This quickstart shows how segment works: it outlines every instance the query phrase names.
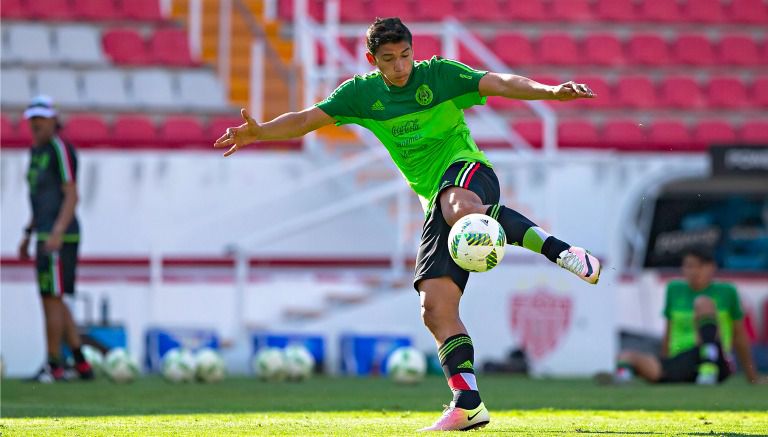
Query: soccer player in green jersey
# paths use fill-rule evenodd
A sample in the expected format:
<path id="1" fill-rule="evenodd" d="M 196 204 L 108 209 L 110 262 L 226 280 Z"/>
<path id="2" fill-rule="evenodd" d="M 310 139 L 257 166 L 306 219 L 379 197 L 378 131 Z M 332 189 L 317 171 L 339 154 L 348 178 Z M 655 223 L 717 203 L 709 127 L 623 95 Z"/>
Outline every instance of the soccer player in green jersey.
<path id="1" fill-rule="evenodd" d="M 734 349 L 749 383 L 765 382 L 758 375 L 752 360 L 744 323 L 741 305 L 736 289 L 732 284 L 712 281 L 716 267 L 712 254 L 700 248 L 689 248 L 683 257 L 682 272 L 685 280 L 673 280 L 668 284 L 663 314 L 666 320 L 666 326 L 662 344 L 662 359 L 654 355 L 633 351 L 624 351 L 619 356 L 616 374 L 607 379 L 608 375 L 599 375 L 601 382 L 628 382 L 636 374 L 647 381 L 657 383 L 685 383 L 712 384 L 724 381 L 732 372 L 730 353 Z"/>
<path id="2" fill-rule="evenodd" d="M 489 415 L 480 397 L 473 369 L 474 353 L 472 342 L 459 316 L 459 305 L 469 274 L 453 262 L 448 251 L 447 239 L 452 225 L 466 214 L 483 213 L 497 219 L 505 231 L 509 244 L 518 245 L 541 254 L 591 284 L 597 283 L 600 272 L 600 262 L 585 250 L 559 240 L 516 211 L 500 204 L 499 183 L 486 156 L 478 149 L 465 122 L 463 110 L 477 104 L 483 104 L 489 95 L 526 100 L 567 100 L 595 97 L 587 85 L 570 82 L 555 86 L 544 85 L 521 76 L 475 70 L 456 61 L 434 57 L 427 61 L 414 62 L 411 32 L 398 18 L 376 19 L 367 32 L 367 61 L 377 69 L 368 74 L 355 76 L 340 85 L 327 99 L 303 111 L 286 113 L 266 123 L 257 123 L 242 109 L 244 124 L 229 129 L 213 146 L 229 148 L 223 156 L 230 156 L 245 145 L 261 140 L 275 140 L 299 137 L 326 125 L 358 124 L 372 131 L 388 150 L 393 160 L 410 186 L 420 198 L 426 215 L 417 261 L 414 285 L 420 296 L 423 321 L 434 337 L 438 347 L 438 354 L 454 398 L 442 416 L 428 430 L 461 430 L 479 427 L 489 423 Z"/>

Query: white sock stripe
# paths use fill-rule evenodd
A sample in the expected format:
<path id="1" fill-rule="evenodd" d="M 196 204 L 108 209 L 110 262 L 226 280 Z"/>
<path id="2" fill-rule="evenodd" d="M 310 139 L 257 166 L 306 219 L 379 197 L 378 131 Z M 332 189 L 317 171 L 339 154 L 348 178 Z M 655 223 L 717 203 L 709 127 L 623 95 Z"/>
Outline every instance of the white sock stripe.
<path id="1" fill-rule="evenodd" d="M 544 241 L 549 237 L 552 235 L 550 234 L 541 228 L 537 226 L 532 228 L 536 234 L 540 237 L 542 241 Z"/>
<path id="2" fill-rule="evenodd" d="M 478 389 L 475 375 L 472 373 L 460 373 L 461 376 L 467 384 L 471 389 L 477 391 Z"/>

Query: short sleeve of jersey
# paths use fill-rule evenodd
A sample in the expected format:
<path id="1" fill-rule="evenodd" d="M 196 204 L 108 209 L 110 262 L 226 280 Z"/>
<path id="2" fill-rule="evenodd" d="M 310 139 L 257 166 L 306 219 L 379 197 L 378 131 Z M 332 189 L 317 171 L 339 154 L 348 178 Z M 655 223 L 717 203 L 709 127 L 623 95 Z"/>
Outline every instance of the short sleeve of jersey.
<path id="1" fill-rule="evenodd" d="M 52 141 L 54 152 L 56 165 L 55 166 L 56 172 L 60 178 L 62 184 L 76 181 L 77 177 L 77 158 L 74 148 L 70 145 L 65 143 L 58 138 L 56 138 Z"/>
<path id="2" fill-rule="evenodd" d="M 324 112 L 337 120 L 336 124 L 337 126 L 348 123 L 342 119 L 357 116 L 356 103 L 356 85 L 353 77 L 340 85 L 324 100 L 314 105 L 319 108 Z"/>
<path id="3" fill-rule="evenodd" d="M 464 109 L 472 106 L 485 104 L 487 98 L 480 95 L 479 90 L 479 81 L 489 72 L 480 70 L 476 70 L 460 62 L 448 59 L 441 58 L 436 56 L 429 61 L 436 68 L 439 80 L 450 92 L 454 97 L 452 98 L 459 108 Z"/>
<path id="4" fill-rule="evenodd" d="M 730 296 L 730 306 L 728 310 L 733 321 L 734 320 L 742 320 L 744 315 L 742 307 L 738 293 L 735 287 L 729 284 L 728 283 L 727 289 Z"/>

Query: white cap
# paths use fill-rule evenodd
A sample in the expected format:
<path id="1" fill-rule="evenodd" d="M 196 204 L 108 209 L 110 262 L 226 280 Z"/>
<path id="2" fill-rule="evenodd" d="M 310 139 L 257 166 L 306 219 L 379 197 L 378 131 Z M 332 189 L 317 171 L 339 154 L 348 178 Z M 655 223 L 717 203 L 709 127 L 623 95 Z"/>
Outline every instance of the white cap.
<path id="1" fill-rule="evenodd" d="M 24 112 L 24 118 L 29 119 L 35 117 L 53 118 L 57 116 L 57 112 L 54 107 L 52 98 L 46 95 L 39 95 L 34 97 Z"/>

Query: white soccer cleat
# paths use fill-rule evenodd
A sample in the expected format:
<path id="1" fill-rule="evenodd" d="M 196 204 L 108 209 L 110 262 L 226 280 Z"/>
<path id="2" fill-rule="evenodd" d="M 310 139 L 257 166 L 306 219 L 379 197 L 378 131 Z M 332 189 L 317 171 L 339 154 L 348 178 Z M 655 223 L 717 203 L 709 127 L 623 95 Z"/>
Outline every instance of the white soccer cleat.
<path id="1" fill-rule="evenodd" d="M 489 412 L 482 402 L 476 409 L 469 410 L 455 407 L 452 401 L 450 406 L 446 407 L 442 415 L 432 426 L 420 429 L 419 432 L 428 431 L 465 431 L 482 427 L 488 424 L 490 420 Z"/>
<path id="2" fill-rule="evenodd" d="M 601 270 L 601 266 L 599 260 L 583 248 L 573 246 L 566 250 L 561 252 L 557 260 L 557 264 L 561 267 L 575 274 L 585 281 L 591 284 L 597 284 Z"/>

